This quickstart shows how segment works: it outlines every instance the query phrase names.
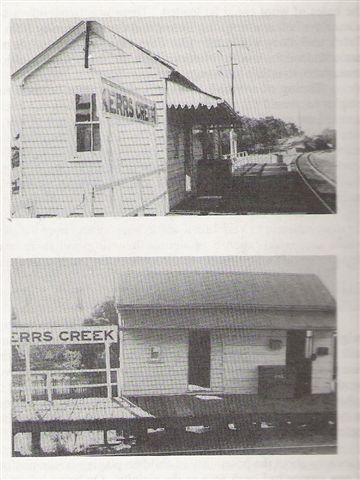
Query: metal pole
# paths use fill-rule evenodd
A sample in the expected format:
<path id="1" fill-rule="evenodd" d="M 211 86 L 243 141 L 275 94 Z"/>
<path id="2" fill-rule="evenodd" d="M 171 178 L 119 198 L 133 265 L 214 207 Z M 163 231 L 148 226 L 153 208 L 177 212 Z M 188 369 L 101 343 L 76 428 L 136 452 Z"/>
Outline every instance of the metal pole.
<path id="1" fill-rule="evenodd" d="M 111 376 L 110 356 L 110 345 L 107 341 L 105 344 L 105 353 L 106 369 L 106 373 L 107 393 L 107 398 L 111 398 L 112 396 Z"/>
<path id="2" fill-rule="evenodd" d="M 25 372 L 26 370 L 25 379 L 25 394 L 26 402 L 29 402 L 28 403 L 32 401 L 31 382 L 31 377 L 30 356 L 30 345 L 26 343 L 25 348 L 25 365 L 26 367 Z"/>
<path id="3" fill-rule="evenodd" d="M 235 112 L 234 86 L 234 69 L 233 50 L 233 46 L 234 46 L 231 42 L 230 46 L 231 66 L 231 93 L 232 107 Z M 235 154 L 236 154 L 234 146 L 234 128 L 232 125 L 230 132 L 230 152 L 232 158 Z"/>
<path id="4" fill-rule="evenodd" d="M 51 372 L 47 372 L 46 375 L 46 385 L 48 400 L 50 402 L 52 402 L 52 383 Z"/>
<path id="5" fill-rule="evenodd" d="M 231 63 L 231 88 L 232 106 L 233 110 L 235 110 L 234 90 L 234 67 L 233 54 L 233 50 L 234 44 L 231 43 L 230 45 Z"/>
<path id="6" fill-rule="evenodd" d="M 116 310 L 118 315 L 119 335 L 119 358 L 118 381 L 118 396 L 122 396 L 124 387 L 124 347 L 123 349 L 124 341 L 123 321 L 122 318 L 121 313 L 116 304 Z"/>

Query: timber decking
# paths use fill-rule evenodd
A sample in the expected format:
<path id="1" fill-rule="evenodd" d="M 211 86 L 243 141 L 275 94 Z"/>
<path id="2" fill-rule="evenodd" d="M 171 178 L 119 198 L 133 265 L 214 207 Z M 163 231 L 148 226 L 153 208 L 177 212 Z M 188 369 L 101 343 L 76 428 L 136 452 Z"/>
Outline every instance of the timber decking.
<path id="1" fill-rule="evenodd" d="M 140 407 L 132 404 L 125 399 L 121 398 L 81 398 L 79 399 L 70 399 L 54 400 L 53 402 L 43 401 L 35 401 L 30 403 L 20 402 L 14 402 L 12 409 L 12 416 L 13 422 L 32 422 L 75 421 L 90 421 L 116 419 L 128 419 L 148 418 L 153 416 Z"/>
<path id="2" fill-rule="evenodd" d="M 264 399 L 256 395 L 235 395 L 214 395 L 209 399 L 202 399 L 195 395 L 149 396 L 122 398 L 95 398 L 56 400 L 52 402 L 42 401 L 37 401 L 27 404 L 23 402 L 16 402 L 13 406 L 12 414 L 13 418 L 13 435 L 19 432 L 98 430 L 122 428 L 128 428 L 134 431 L 150 427 L 154 428 L 165 425 L 197 425 L 204 421 L 219 423 L 226 421 L 252 421 L 263 417 L 269 419 L 276 417 L 285 419 L 294 417 L 319 419 L 324 416 L 336 417 L 336 394 L 323 394 L 311 395 L 297 399 Z M 201 396 L 211 397 L 204 392 Z"/>
<path id="3" fill-rule="evenodd" d="M 295 399 L 266 399 L 256 395 L 235 395 L 212 395 L 213 399 L 203 400 L 194 395 L 128 397 L 131 401 L 157 418 L 186 417 L 200 417 L 242 415 L 281 415 L 334 414 L 336 413 L 336 394 L 324 394 L 310 395 Z M 204 393 L 198 396 L 212 397 Z"/>

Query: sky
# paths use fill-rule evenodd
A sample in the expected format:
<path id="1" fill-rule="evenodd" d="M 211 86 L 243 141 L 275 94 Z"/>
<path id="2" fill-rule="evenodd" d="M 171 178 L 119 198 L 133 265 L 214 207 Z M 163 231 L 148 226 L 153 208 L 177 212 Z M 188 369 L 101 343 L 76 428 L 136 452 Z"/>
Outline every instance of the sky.
<path id="1" fill-rule="evenodd" d="M 299 124 L 307 134 L 316 134 L 327 128 L 335 128 L 335 20 L 333 15 L 249 15 L 233 16 L 206 16 L 94 18 L 125 37 L 160 55 L 176 65 L 178 70 L 207 92 L 220 96 L 231 103 L 230 83 L 230 43 L 241 43 L 247 46 L 234 47 L 234 62 L 238 64 L 234 68 L 235 108 L 242 115 L 253 117 L 273 116 Z M 11 19 L 11 72 L 15 71 L 81 20 L 80 18 L 58 18 L 54 19 Z"/>
<path id="2" fill-rule="evenodd" d="M 113 298 L 116 287 L 116 274 L 128 271 L 138 271 L 140 281 L 142 272 L 152 270 L 159 271 L 163 270 L 176 271 L 182 270 L 205 271 L 225 271 L 303 273 L 312 273 L 318 276 L 336 299 L 336 257 L 322 256 L 280 256 L 271 256 L 247 257 L 233 256 L 231 257 L 161 257 L 85 258 L 19 259 L 12 259 L 11 282 L 12 287 L 11 294 L 13 308 L 17 316 L 16 325 L 29 326 L 45 326 L 80 325 L 83 319 L 89 316 L 94 307 L 105 300 Z"/>

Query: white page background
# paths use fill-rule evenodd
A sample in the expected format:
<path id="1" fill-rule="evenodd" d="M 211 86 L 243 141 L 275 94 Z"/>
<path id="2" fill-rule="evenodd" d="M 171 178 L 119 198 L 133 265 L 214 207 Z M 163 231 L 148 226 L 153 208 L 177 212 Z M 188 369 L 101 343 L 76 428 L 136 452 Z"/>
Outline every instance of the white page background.
<path id="1" fill-rule="evenodd" d="M 358 325 L 357 303 L 358 231 L 358 97 L 358 7 L 356 2 L 131 2 L 6 2 L 2 8 L 2 95 L 2 279 L 2 362 L 1 469 L 3 478 L 87 478 L 308 478 L 358 478 L 358 472 Z M 10 138 L 9 79 L 9 20 L 15 17 L 74 17 L 168 15 L 213 15 L 222 14 L 336 14 L 338 173 L 338 215 L 310 215 L 246 216 L 127 218 L 19 219 L 9 220 Z M 33 257 L 184 256 L 199 256 L 324 255 L 337 257 L 337 286 L 339 351 L 338 370 L 338 455 L 260 456 L 103 457 L 11 458 L 10 371 L 10 258 Z"/>

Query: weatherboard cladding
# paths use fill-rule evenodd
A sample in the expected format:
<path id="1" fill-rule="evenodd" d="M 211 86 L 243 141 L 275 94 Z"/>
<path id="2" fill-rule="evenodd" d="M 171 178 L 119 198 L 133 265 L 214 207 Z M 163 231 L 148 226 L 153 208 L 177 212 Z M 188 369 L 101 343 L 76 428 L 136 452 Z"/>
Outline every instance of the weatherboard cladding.
<path id="1" fill-rule="evenodd" d="M 129 395 L 159 395 L 184 394 L 188 392 L 188 344 L 189 334 L 187 330 L 178 329 L 166 330 L 159 328 L 154 330 L 144 328 L 135 330 L 125 330 L 124 335 L 124 394 Z M 211 331 L 211 346 L 210 391 L 214 393 L 241 394 L 258 394 L 258 365 L 286 365 L 286 330 L 273 330 L 268 328 L 263 330 L 250 329 L 246 330 L 223 329 L 215 329 Z M 329 354 L 323 357 L 317 357 L 312 363 L 312 393 L 330 393 L 332 389 L 332 381 L 334 353 L 332 332 L 328 331 L 324 332 L 314 331 L 314 353 L 318 346 L 328 346 Z M 150 357 L 151 348 L 155 346 L 160 350 L 160 360 L 152 361 Z M 269 347 L 270 339 L 276 339 L 281 341 L 280 349 L 274 350 Z"/>
<path id="2" fill-rule="evenodd" d="M 90 152 L 79 161 L 75 153 L 74 105 L 75 93 L 82 93 L 95 88 L 98 78 L 96 74 L 100 74 L 125 87 L 146 95 L 156 102 L 157 121 L 153 151 L 156 155 L 149 161 L 141 155 L 136 156 L 137 150 L 148 151 L 147 136 L 142 134 L 142 125 L 138 126 L 139 134 L 132 139 L 138 143 L 136 151 L 130 145 L 131 160 L 137 174 L 146 168 L 165 166 L 166 160 L 166 143 L 164 133 L 166 119 L 163 81 L 156 72 L 136 59 L 134 55 L 121 50 L 92 32 L 90 36 L 91 52 L 88 71 L 83 68 L 84 56 L 84 35 L 80 37 L 27 78 L 23 91 L 22 143 L 22 194 L 26 197 L 36 199 L 38 212 L 58 214 L 77 203 L 81 204 L 83 192 L 91 186 L 104 183 L 104 171 L 100 161 L 106 139 L 102 135 L 102 152 Z M 95 212 L 104 212 L 102 193 L 98 193 L 95 198 Z M 128 129 L 133 134 L 133 126 L 128 122 L 122 122 L 122 144 L 128 140 L 124 129 L 128 124 Z M 113 138 L 115 150 L 119 144 L 117 138 Z M 134 207 L 128 202 L 128 210 Z M 126 161 L 122 169 L 128 168 Z"/>
<path id="3" fill-rule="evenodd" d="M 184 198 L 185 194 L 185 130 L 183 126 L 178 124 L 174 124 L 168 121 L 167 130 L 167 158 L 168 180 L 169 200 L 170 208 L 174 207 L 177 204 Z"/>
<path id="4" fill-rule="evenodd" d="M 155 134 L 152 164 L 156 167 L 168 167 L 168 196 L 170 205 L 175 205 L 184 195 L 184 178 L 180 178 L 183 169 L 182 158 L 166 160 L 172 146 L 167 146 L 167 112 L 165 79 L 169 78 L 170 91 L 174 104 L 183 105 L 185 97 L 192 103 L 187 106 L 218 104 L 217 98 L 202 91 L 165 60 L 115 33 L 97 22 L 89 22 L 89 47 L 88 68 L 84 68 L 85 22 L 80 23 L 12 75 L 14 82 L 13 109 L 21 107 L 21 113 L 13 112 L 14 121 L 21 131 L 22 152 L 21 193 L 22 198 L 36 204 L 36 214 L 53 214 L 82 213 L 83 192 L 92 186 L 105 183 L 103 160 L 106 138 L 101 134 L 101 151 L 79 157 L 75 154 L 74 93 L 84 93 L 95 88 L 100 75 L 123 87 L 147 96 L 155 102 L 157 123 L 154 128 Z M 133 152 L 130 162 L 137 173 L 148 167 L 148 160 Z M 139 133 L 135 138 L 138 153 L 148 151 L 147 136 L 142 134 L 139 127 Z M 105 207 L 102 192 L 95 195 L 95 213 L 104 213 Z M 124 214 L 134 208 L 136 194 L 126 193 Z M 158 212 L 156 205 L 147 208 L 146 213 L 153 214 Z M 180 90 L 178 102 L 171 92 L 173 88 Z M 149 186 L 145 186 L 145 195 L 151 195 Z M 121 145 L 117 138 L 112 141 L 115 147 Z M 129 122 L 123 122 L 123 128 L 129 124 L 129 131 L 133 130 Z M 127 132 L 121 131 L 121 139 L 126 138 Z M 126 164 L 121 174 L 128 174 Z M 101 133 L 106 130 L 100 125 Z M 223 109 L 228 110 L 223 101 Z"/>

